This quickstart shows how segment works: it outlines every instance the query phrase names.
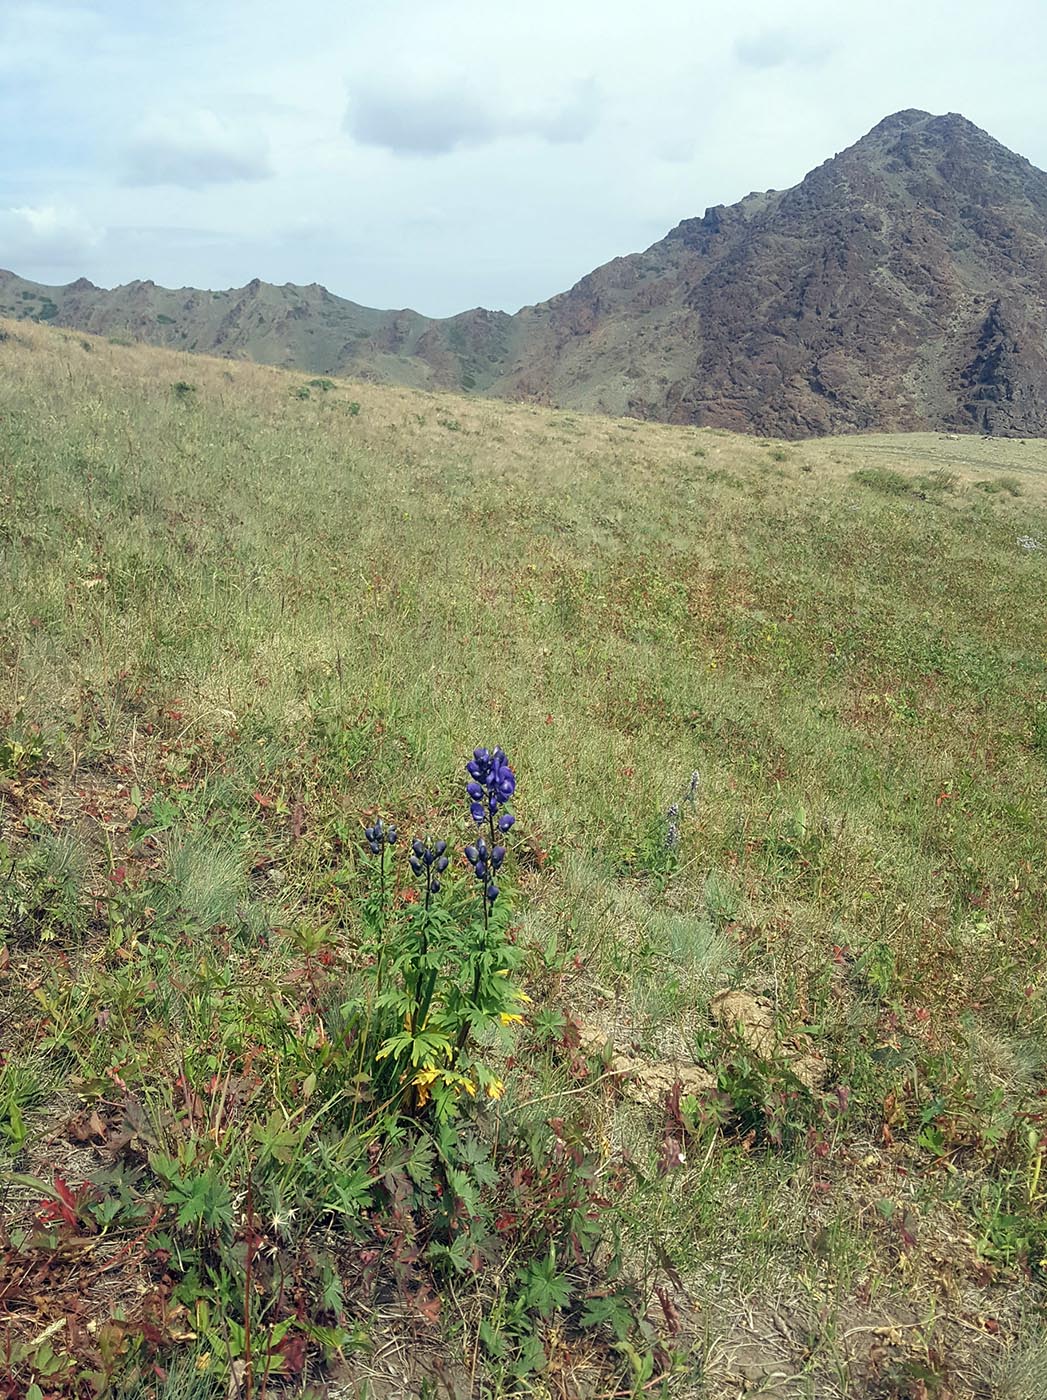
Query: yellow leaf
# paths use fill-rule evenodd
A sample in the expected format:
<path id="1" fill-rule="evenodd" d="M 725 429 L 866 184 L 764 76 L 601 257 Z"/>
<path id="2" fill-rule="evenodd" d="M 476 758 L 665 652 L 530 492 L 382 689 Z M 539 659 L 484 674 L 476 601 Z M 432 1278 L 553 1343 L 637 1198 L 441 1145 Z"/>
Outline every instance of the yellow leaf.
<path id="1" fill-rule="evenodd" d="M 498 1014 L 500 1022 L 503 1026 L 507 1026 L 516 1023 L 522 1024 L 523 1018 L 520 1014 L 503 1012 Z"/>
<path id="2" fill-rule="evenodd" d="M 486 1090 L 488 1097 L 494 1100 L 500 1100 L 503 1095 L 505 1087 L 502 1081 L 495 1079 L 487 1083 Z"/>

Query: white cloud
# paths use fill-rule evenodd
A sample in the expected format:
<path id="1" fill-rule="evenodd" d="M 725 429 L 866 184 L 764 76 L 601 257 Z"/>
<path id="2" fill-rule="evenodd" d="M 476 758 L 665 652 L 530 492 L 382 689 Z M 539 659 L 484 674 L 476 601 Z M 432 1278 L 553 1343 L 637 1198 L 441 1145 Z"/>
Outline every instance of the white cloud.
<path id="1" fill-rule="evenodd" d="M 579 82 L 567 96 L 547 104 L 524 105 L 491 92 L 479 94 L 469 91 L 469 83 L 464 79 L 433 87 L 417 86 L 398 80 L 373 89 L 364 88 L 350 103 L 345 120 L 346 128 L 358 143 L 388 150 L 398 155 L 421 156 L 443 155 L 462 147 L 480 147 L 507 138 L 532 137 L 554 145 L 580 142 L 593 131 L 599 117 L 600 96 L 593 80 Z"/>
<path id="2" fill-rule="evenodd" d="M 267 179 L 272 173 L 267 140 L 256 129 L 226 120 L 208 109 L 154 115 L 144 123 L 137 137 L 125 152 L 124 183 L 136 186 L 169 185 L 198 190 L 207 185 Z"/>
<path id="3" fill-rule="evenodd" d="M 0 211 L 0 266 L 13 267 L 20 271 L 25 267 L 44 272 L 58 272 L 80 269 L 83 262 L 102 241 L 104 230 L 95 227 L 75 209 L 57 204 L 38 206 L 19 206 Z"/>

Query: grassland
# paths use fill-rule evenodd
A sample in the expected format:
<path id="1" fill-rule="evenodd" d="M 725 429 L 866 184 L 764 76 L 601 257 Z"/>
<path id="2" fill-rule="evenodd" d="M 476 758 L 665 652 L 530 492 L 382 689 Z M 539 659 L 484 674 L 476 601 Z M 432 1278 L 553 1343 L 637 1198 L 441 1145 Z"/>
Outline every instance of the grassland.
<path id="1" fill-rule="evenodd" d="M 1047 1248 L 1044 783 L 1047 776 L 1047 443 L 923 436 L 773 442 L 288 375 L 10 323 L 0 327 L 0 821 L 0 1393 L 201 1400 L 258 1380 L 262 1334 L 272 1382 L 333 1395 L 733 1396 L 1039 1400 L 1047 1391 L 1042 1325 Z M 325 1116 L 316 1087 L 343 1000 L 366 983 L 359 831 L 374 814 L 461 840 L 463 759 L 483 743 L 504 745 L 518 773 L 514 937 L 531 1006 L 524 1027 L 489 1044 L 506 1092 L 462 1119 L 462 1133 L 496 1152 L 479 1194 L 501 1202 L 514 1132 L 579 1170 L 592 1247 L 551 1258 L 550 1295 L 536 1293 L 541 1250 L 491 1234 L 469 1259 L 455 1258 L 416 1200 L 408 1260 L 396 1201 L 401 1143 Z M 530 1329 L 491 1341 L 511 1298 Z M 256 1325 L 254 1370 L 243 1361 L 245 1298 Z M 597 1304 L 628 1296 L 628 1318 Z"/>

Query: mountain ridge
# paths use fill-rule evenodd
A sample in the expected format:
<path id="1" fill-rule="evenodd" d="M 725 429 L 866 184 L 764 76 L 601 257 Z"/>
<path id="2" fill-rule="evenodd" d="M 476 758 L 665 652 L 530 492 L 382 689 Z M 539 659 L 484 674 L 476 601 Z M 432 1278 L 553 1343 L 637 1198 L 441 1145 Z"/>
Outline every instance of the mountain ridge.
<path id="1" fill-rule="evenodd" d="M 890 115 L 789 189 L 759 192 L 682 221 L 646 250 L 612 259 L 560 294 L 512 314 L 478 308 L 435 320 L 406 308 L 379 311 L 338 296 L 319 284 L 274 286 L 257 279 L 228 290 L 170 289 L 139 280 L 107 292 L 82 277 L 64 287 L 45 287 L 0 271 L 0 312 L 106 334 L 123 331 L 155 344 L 245 358 L 312 372 L 531 400 L 549 405 L 793 437 L 846 431 L 944 429 L 1047 436 L 1047 175 L 960 115 L 907 110 Z"/>

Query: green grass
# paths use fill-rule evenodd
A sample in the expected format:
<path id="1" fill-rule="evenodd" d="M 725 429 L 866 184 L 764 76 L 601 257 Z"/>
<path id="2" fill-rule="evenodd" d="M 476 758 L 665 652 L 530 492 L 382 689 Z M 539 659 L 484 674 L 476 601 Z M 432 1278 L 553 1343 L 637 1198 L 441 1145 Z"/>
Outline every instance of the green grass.
<path id="1" fill-rule="evenodd" d="M 312 396 L 281 372 L 93 341 L 19 322 L 0 347 L 0 748 L 3 1073 L 0 1149 L 19 1178 L 99 1182 L 90 1227 L 130 1261 L 92 1315 L 128 1321 L 100 1347 L 51 1337 L 57 1387 L 109 1368 L 132 1393 L 149 1351 L 139 1324 L 165 1274 L 151 1253 L 161 1235 L 179 1302 L 163 1319 L 161 1356 L 184 1350 L 227 1367 L 244 1308 L 213 1281 L 241 1278 L 243 1185 L 257 1167 L 271 1246 L 307 1298 L 309 1366 L 366 1395 L 371 1355 L 395 1341 L 404 1393 L 422 1393 L 442 1356 L 462 1393 L 512 1394 L 514 1362 L 480 1340 L 479 1317 L 517 1302 L 536 1323 L 549 1365 L 526 1373 L 527 1394 L 647 1393 L 649 1363 L 670 1395 L 734 1394 L 745 1367 L 786 1368 L 793 1395 L 866 1396 L 878 1372 L 883 1395 L 957 1394 L 1013 1340 L 1012 1377 L 1041 1365 L 1022 1338 L 1041 1303 L 1046 1241 L 1042 1123 L 1047 1034 L 1044 995 L 1045 553 L 1018 547 L 1019 535 L 1047 542 L 1047 445 L 923 436 L 797 442 L 785 450 L 726 434 L 600 419 L 325 380 Z M 367 1181 L 368 1126 L 343 1104 L 312 1125 L 303 1092 L 344 1094 L 326 1051 L 349 999 L 367 994 L 360 916 L 362 814 L 461 839 L 462 759 L 479 743 L 502 743 L 517 769 L 517 944 L 532 1008 L 505 1072 L 505 1100 L 479 1121 L 478 1135 L 532 1133 L 555 1160 L 554 1117 L 597 1154 L 609 1248 L 559 1265 L 575 1300 L 546 1317 L 542 1255 L 487 1253 L 478 1272 L 432 1263 L 440 1315 L 383 1299 L 381 1320 L 364 1296 L 365 1224 L 331 1193 Z M 571 1046 L 570 1020 L 601 1027 L 628 1056 L 702 1064 L 717 1085 L 707 1102 L 651 1109 L 613 1091 Z M 764 1059 L 710 1019 L 710 998 L 729 985 L 770 999 L 780 1049 Z M 614 1251 L 642 1327 L 582 1321 L 583 1301 L 607 1293 Z M 27 1186 L 12 1187 L 5 1245 L 21 1266 L 43 1248 Z M 49 1322 L 21 1305 L 12 1325 L 22 1376 L 52 1366 L 29 1346 Z M 791 1065 L 799 1043 L 824 1066 L 821 1088 L 798 1091 Z M 123 1156 L 65 1130 L 96 1110 Z M 277 1285 L 259 1295 L 261 1337 L 285 1315 Z M 895 1329 L 878 1362 L 858 1343 L 876 1328 Z M 193 1199 L 198 1223 L 179 1232 L 172 1202 Z M 676 803 L 679 845 L 667 843 L 667 808 Z M 659 1166 L 673 1137 L 685 1160 Z M 197 1393 L 186 1370 L 169 1393 Z"/>

